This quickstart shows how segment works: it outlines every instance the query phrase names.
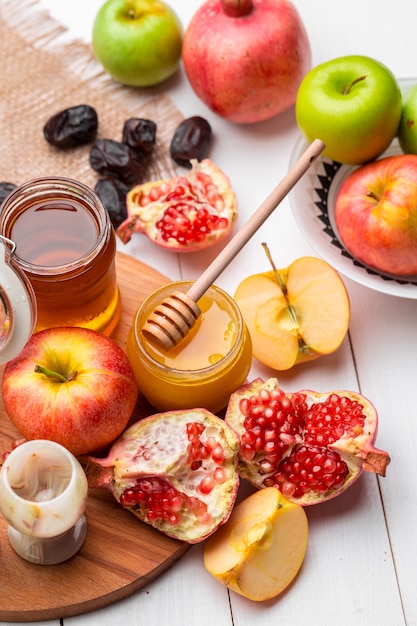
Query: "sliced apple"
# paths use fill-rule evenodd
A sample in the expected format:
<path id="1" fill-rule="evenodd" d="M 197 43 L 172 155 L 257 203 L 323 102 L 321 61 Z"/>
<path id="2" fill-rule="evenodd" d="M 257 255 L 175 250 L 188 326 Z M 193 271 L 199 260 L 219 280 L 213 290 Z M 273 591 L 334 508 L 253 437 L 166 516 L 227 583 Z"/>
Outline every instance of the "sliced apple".
<path id="1" fill-rule="evenodd" d="M 276 370 L 287 370 L 299 363 L 311 360 L 334 352 L 341 344 L 347 332 L 350 319 L 350 305 L 347 290 L 340 276 L 327 262 L 315 257 L 300 257 L 287 268 L 249 276 L 240 283 L 235 293 L 234 297 L 240 309 L 252 339 L 254 357 L 264 364 Z"/>
<path id="2" fill-rule="evenodd" d="M 213 535 L 207 541 L 204 552 L 204 566 L 218 580 L 230 589 L 247 598 L 256 601 L 268 600 L 280 594 L 295 578 L 304 560 L 308 539 L 308 523 L 306 513 L 300 505 L 290 502 L 273 486 L 258 491 L 246 498 L 234 508 L 228 521 Z"/>

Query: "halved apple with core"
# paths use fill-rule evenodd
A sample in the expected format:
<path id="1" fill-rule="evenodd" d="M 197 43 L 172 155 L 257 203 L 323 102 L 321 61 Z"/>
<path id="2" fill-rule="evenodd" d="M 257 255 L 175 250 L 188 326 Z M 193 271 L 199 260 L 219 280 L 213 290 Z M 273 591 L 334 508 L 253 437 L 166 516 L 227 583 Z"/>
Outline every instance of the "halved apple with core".
<path id="1" fill-rule="evenodd" d="M 250 276 L 245 279 L 238 285 L 234 298 L 240 309 L 252 339 L 254 357 L 264 364 L 276 370 L 287 370 L 299 363 L 309 361 L 334 352 L 341 344 L 347 332 L 350 319 L 350 304 L 346 287 L 337 272 L 326 262 L 317 257 L 299 257 L 285 269 L 274 270 Z"/>
<path id="2" fill-rule="evenodd" d="M 227 587 L 245 597 L 255 601 L 262 601 L 270 599 L 281 593 L 295 578 L 304 560 L 308 539 L 308 523 L 306 513 L 300 505 L 290 502 L 273 486 L 253 493 L 234 508 L 228 521 L 213 535 L 207 541 L 204 552 L 204 566 L 218 580 Z"/>

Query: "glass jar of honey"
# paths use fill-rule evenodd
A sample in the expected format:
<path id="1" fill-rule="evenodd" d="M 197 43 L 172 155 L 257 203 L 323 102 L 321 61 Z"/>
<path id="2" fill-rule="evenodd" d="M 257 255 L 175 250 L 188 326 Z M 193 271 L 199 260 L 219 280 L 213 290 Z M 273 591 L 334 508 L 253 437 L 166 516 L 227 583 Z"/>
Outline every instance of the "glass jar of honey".
<path id="1" fill-rule="evenodd" d="M 141 330 L 150 315 L 158 304 L 174 291 L 178 290 L 186 292 L 191 285 L 191 281 L 179 281 L 161 287 L 145 299 L 137 311 L 128 335 L 126 350 L 134 370 L 139 389 L 150 404 L 160 411 L 188 408 L 205 408 L 216 414 L 226 407 L 231 394 L 244 383 L 251 367 L 252 357 L 252 347 L 250 337 L 239 309 L 233 299 L 224 291 L 215 285 L 211 286 L 198 302 L 201 313 L 193 327 L 179 344 L 168 352 L 158 346 L 145 337 Z"/>
<path id="2" fill-rule="evenodd" d="M 66 178 L 50 177 L 30 181 L 15 189 L 5 200 L 0 211 L 0 234 L 15 244 L 13 262 L 29 281 L 35 294 L 37 306 L 37 318 L 35 331 L 56 326 L 84 326 L 110 335 L 119 320 L 121 306 L 115 266 L 116 243 L 115 234 L 107 212 L 95 192 L 80 182 Z"/>

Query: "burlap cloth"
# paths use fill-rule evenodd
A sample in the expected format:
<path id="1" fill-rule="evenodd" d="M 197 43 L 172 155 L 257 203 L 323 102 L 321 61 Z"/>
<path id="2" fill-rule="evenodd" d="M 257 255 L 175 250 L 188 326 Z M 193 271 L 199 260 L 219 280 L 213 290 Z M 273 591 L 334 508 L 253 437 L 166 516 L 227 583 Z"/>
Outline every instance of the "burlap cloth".
<path id="1" fill-rule="evenodd" d="M 169 143 L 177 126 L 183 118 L 170 99 L 161 93 L 163 88 L 144 90 L 127 88 L 115 82 L 104 72 L 95 59 L 90 46 L 80 41 L 60 43 L 65 29 L 40 8 L 37 0 L 0 0 L 0 180 L 19 184 L 41 176 L 65 176 L 79 180 L 93 188 L 99 177 L 89 166 L 90 145 L 67 151 L 61 151 L 49 145 L 43 137 L 43 126 L 50 116 L 67 107 L 87 103 L 96 109 L 99 119 L 99 136 L 121 140 L 123 122 L 130 117 L 141 117 L 151 119 L 157 123 L 157 145 L 146 177 L 153 180 L 174 175 L 177 171 L 169 155 Z"/>

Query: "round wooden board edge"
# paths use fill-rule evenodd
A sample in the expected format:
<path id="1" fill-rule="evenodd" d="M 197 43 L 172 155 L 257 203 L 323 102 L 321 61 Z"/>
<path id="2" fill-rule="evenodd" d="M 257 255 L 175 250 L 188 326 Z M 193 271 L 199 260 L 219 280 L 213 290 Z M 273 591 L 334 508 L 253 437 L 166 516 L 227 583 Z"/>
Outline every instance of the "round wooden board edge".
<path id="1" fill-rule="evenodd" d="M 120 510 L 121 516 L 127 513 L 130 526 L 135 525 L 139 529 L 145 529 L 145 534 L 152 533 L 156 538 L 161 537 L 166 544 L 172 546 L 172 550 L 166 558 L 147 571 L 145 575 L 133 579 L 103 593 L 97 580 L 96 595 L 81 602 L 74 602 L 48 607 L 41 604 L 37 607 L 10 609 L 0 609 L 0 622 L 35 622 L 72 617 L 103 608 L 128 597 L 156 578 L 177 561 L 189 550 L 190 544 L 180 542 L 160 534 L 156 530 L 134 518 L 130 513 Z M 137 307 L 146 295 L 163 284 L 169 282 L 168 278 L 148 265 L 122 252 L 117 251 L 116 256 L 117 273 L 122 302 L 122 317 L 113 335 L 114 340 L 124 349 L 126 344 L 126 339 L 131 320 Z M 9 558 L 17 569 L 20 565 L 23 573 L 19 580 L 22 585 L 30 583 L 31 576 L 38 567 L 42 568 L 43 575 L 53 584 L 56 579 L 56 593 L 59 598 L 60 578 L 55 576 L 55 572 L 66 568 L 65 563 L 54 566 L 39 566 L 27 563 L 15 554 L 10 546 L 3 543 L 0 547 L 0 567 L 2 559 Z M 138 405 L 140 413 L 148 408 L 143 399 L 139 399 Z M 11 443 L 9 428 L 6 428 L 6 433 L 0 431 L 0 435 L 3 440 L 8 439 Z M 112 498 L 109 493 L 110 506 L 117 506 Z M 4 530 L 7 522 L 0 518 Z M 29 581 L 24 582 L 28 571 Z M 4 411 L 0 398 L 0 409 Z M 75 555 L 73 559 L 82 558 Z"/>

